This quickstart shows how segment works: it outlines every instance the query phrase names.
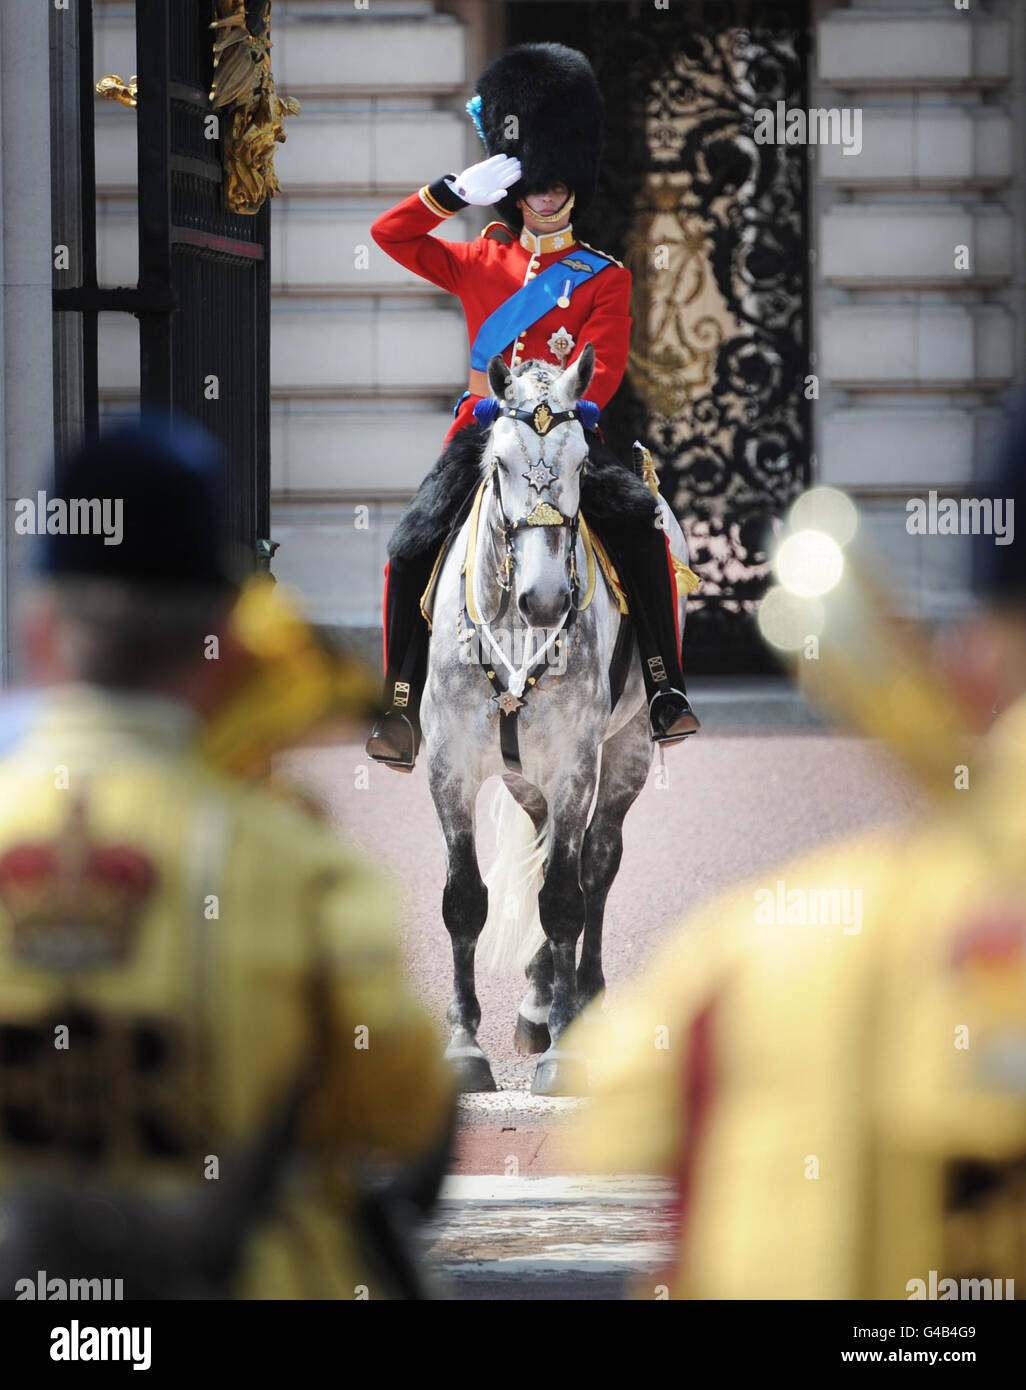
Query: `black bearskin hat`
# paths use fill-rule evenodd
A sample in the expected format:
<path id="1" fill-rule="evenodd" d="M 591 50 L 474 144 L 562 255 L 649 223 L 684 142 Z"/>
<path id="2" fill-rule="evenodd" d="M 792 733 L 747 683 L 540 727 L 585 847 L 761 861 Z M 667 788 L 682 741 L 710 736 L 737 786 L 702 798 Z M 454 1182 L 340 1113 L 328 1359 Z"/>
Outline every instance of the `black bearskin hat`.
<path id="1" fill-rule="evenodd" d="M 516 206 L 517 199 L 557 183 L 563 183 L 576 194 L 574 213 L 584 209 L 594 196 L 599 171 L 604 103 L 590 63 L 583 53 L 555 42 L 519 45 L 503 53 L 482 72 L 468 107 L 490 156 L 501 153 L 519 157 L 523 177 L 495 207 L 514 228 L 523 228 L 522 214 Z M 518 139 L 508 139 L 506 122 L 511 115 L 518 119 Z"/>

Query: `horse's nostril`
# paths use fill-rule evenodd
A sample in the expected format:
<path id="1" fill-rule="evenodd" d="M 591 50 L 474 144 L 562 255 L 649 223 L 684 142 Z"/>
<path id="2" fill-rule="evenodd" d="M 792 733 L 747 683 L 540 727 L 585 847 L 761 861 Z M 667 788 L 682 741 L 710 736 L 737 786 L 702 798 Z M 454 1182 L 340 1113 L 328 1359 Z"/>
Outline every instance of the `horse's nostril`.
<path id="1" fill-rule="evenodd" d="M 522 592 L 518 595 L 518 606 L 521 614 L 526 620 L 536 626 L 549 626 L 558 620 L 566 610 L 570 596 L 569 588 L 565 586 L 542 598 L 533 587 Z"/>

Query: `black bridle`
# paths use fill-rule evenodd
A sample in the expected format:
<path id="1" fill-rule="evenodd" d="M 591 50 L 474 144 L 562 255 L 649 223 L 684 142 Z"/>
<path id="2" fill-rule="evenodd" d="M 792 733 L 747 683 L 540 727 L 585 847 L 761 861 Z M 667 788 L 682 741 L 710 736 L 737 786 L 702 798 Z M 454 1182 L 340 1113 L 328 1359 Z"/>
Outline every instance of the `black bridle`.
<path id="1" fill-rule="evenodd" d="M 499 620 L 505 613 L 512 584 L 514 538 L 520 529 L 538 526 L 556 526 L 569 529 L 567 576 L 571 597 L 571 615 L 577 609 L 580 592 L 580 579 L 577 568 L 576 553 L 580 522 L 580 508 L 568 518 L 550 502 L 543 502 L 540 497 L 534 508 L 521 517 L 511 520 L 506 513 L 501 493 L 498 460 L 493 458 L 491 466 L 494 499 L 499 518 L 499 528 L 506 551 L 498 578 L 503 597 L 494 621 Z M 491 423 L 500 416 L 525 422 L 540 437 L 544 437 L 559 424 L 575 420 L 582 421 L 586 413 L 574 408 L 554 413 L 543 400 L 530 408 L 507 406 L 495 401 L 496 409 L 491 412 Z"/>
<path id="2" fill-rule="evenodd" d="M 483 626 L 500 620 L 506 612 L 512 587 L 513 539 L 521 528 L 532 525 L 556 525 L 570 529 L 568 572 L 571 602 L 556 642 L 566 641 L 578 610 L 580 582 L 576 566 L 576 552 L 580 522 L 580 510 L 568 519 L 550 503 L 539 503 L 525 516 L 510 521 L 502 502 L 498 460 L 493 458 L 491 468 L 493 491 L 506 553 L 498 581 L 503 594 L 497 614 Z M 519 750 L 519 713 L 529 692 L 535 687 L 547 667 L 547 658 L 543 653 L 526 674 L 521 697 L 514 697 L 484 653 L 479 650 L 478 661 L 493 690 L 499 709 L 499 747 L 505 765 L 511 772 L 522 773 Z M 579 400 L 576 408 L 554 413 L 544 400 L 531 408 L 505 405 L 494 397 L 481 399 L 473 411 L 478 423 L 489 428 L 500 414 L 527 423 L 536 434 L 544 436 L 559 423 L 578 419 L 586 430 L 598 426 L 599 407 L 586 399 Z M 622 613 L 609 667 L 610 709 L 614 710 L 623 692 L 634 650 L 633 626 L 627 615 Z M 467 608 L 466 563 L 460 571 L 461 623 L 466 634 L 479 630 Z"/>
<path id="3" fill-rule="evenodd" d="M 533 525 L 557 525 L 569 529 L 568 580 L 572 600 L 556 643 L 567 640 L 578 610 L 580 581 L 575 560 L 580 524 L 580 509 L 569 519 L 550 503 L 539 503 L 525 516 L 511 521 L 504 508 L 501 493 L 498 460 L 493 458 L 491 468 L 493 493 L 506 554 L 498 579 L 502 593 L 498 613 L 483 626 L 501 620 L 506 612 L 512 587 L 513 541 L 518 530 Z M 547 667 L 547 656 L 542 654 L 526 674 L 522 697 L 514 697 L 507 707 L 502 704 L 511 694 L 493 664 L 480 649 L 477 657 L 499 707 L 499 741 L 502 760 L 509 771 L 522 773 L 519 749 L 519 710 Z M 579 419 L 585 428 L 594 428 L 598 419 L 598 407 L 586 400 L 578 401 L 578 408 L 554 413 L 543 400 L 531 409 L 507 406 L 493 398 L 480 401 L 474 412 L 479 423 L 489 427 L 500 414 L 527 423 L 538 436 L 545 436 L 554 426 L 569 420 Z M 609 669 L 610 708 L 614 710 L 625 686 L 633 649 L 633 630 L 629 619 L 622 614 Z M 463 630 L 469 634 L 479 628 L 468 612 L 466 564 L 460 572 L 460 598 Z"/>
<path id="4" fill-rule="evenodd" d="M 552 412 L 545 400 L 530 408 L 505 406 L 500 403 L 495 415 L 523 421 L 529 424 L 533 431 L 540 436 L 545 436 L 557 425 L 569 420 L 580 420 L 584 425 L 584 413 L 572 408 L 559 412 Z"/>
<path id="5" fill-rule="evenodd" d="M 494 501 L 499 520 L 498 528 L 505 551 L 498 576 L 498 581 L 503 594 L 499 609 L 493 621 L 498 621 L 505 613 L 513 582 L 514 541 L 518 531 L 539 526 L 553 526 L 567 529 L 569 533 L 567 564 L 567 577 L 571 598 L 571 613 L 577 609 L 580 592 L 580 579 L 577 567 L 576 553 L 580 522 L 580 509 L 569 519 L 549 503 L 540 503 L 529 513 L 512 521 L 508 516 L 502 501 L 498 464 L 493 460 L 491 473 Z M 538 512 L 540 506 L 547 506 L 559 516 L 559 520 L 530 520 Z"/>
<path id="6" fill-rule="evenodd" d="M 580 522 L 579 508 L 572 517 L 566 517 L 550 502 L 540 501 L 521 517 L 510 519 L 503 504 L 498 460 L 493 457 L 491 465 L 492 490 L 504 552 L 498 576 L 501 598 L 495 615 L 484 624 L 486 628 L 506 615 L 513 586 L 514 540 L 520 530 L 537 526 L 558 526 L 569 531 L 567 576 L 570 593 L 570 608 L 562 621 L 557 643 L 567 641 L 577 613 L 581 588 L 576 559 Z M 509 709 L 501 703 L 511 695 L 496 665 L 483 650 L 479 650 L 478 661 L 493 690 L 499 709 L 500 752 L 509 771 L 520 772 L 518 713 L 528 694 L 544 673 L 548 664 L 547 652 L 543 652 L 527 672 L 522 694 Z M 492 400 L 487 419 L 479 422 L 491 425 L 500 414 L 527 423 L 535 433 L 542 437 L 558 424 L 582 418 L 582 412 L 574 409 L 554 413 L 543 400 L 530 409 L 506 406 Z M 467 578 L 465 566 L 460 576 L 462 621 L 465 632 L 480 630 L 470 615 L 467 599 Z M 530 483 L 540 494 L 542 489 Z"/>

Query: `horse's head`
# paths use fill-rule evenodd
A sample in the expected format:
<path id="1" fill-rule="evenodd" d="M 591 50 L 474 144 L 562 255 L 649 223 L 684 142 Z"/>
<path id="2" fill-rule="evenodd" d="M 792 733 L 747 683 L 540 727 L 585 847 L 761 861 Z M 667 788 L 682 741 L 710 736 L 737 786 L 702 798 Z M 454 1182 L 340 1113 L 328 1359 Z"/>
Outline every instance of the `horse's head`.
<path id="1" fill-rule="evenodd" d="M 500 522 L 505 530 L 509 556 L 513 559 L 512 581 L 518 610 L 530 627 L 554 628 L 566 613 L 572 600 L 582 468 L 589 453 L 579 406 L 594 371 L 594 348 L 588 342 L 575 363 L 563 372 L 542 362 L 529 362 L 511 371 L 499 355 L 489 361 L 488 376 L 497 409 L 484 459 L 485 466 L 492 471 Z"/>

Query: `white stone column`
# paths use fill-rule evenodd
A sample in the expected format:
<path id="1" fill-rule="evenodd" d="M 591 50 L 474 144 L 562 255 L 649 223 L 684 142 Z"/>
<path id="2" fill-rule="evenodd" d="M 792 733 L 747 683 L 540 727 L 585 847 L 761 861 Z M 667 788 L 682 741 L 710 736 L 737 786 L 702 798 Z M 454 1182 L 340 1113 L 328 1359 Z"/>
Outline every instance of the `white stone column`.
<path id="1" fill-rule="evenodd" d="M 0 10 L 0 471 L 5 512 L 3 562 L 0 566 L 0 653 L 4 680 L 12 673 L 11 605 L 32 561 L 33 538 L 13 535 L 13 500 L 43 487 L 52 463 L 53 442 L 49 22 L 50 4 L 32 0 L 4 0 Z M 63 22 L 76 23 L 74 7 L 69 7 Z"/>

